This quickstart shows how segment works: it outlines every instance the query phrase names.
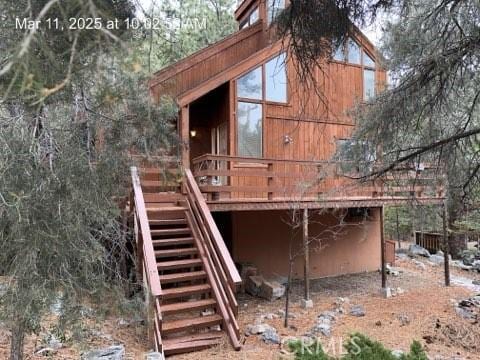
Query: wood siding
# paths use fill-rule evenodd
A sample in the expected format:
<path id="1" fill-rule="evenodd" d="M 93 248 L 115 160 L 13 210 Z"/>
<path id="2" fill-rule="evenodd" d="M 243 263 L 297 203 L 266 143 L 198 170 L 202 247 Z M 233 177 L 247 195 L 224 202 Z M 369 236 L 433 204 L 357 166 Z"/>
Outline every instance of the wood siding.
<path id="1" fill-rule="evenodd" d="M 262 30 L 262 24 L 260 23 L 238 32 L 215 44 L 199 51 L 171 66 L 157 73 L 151 81 L 150 85 L 152 94 L 157 101 L 163 95 L 169 95 L 175 98 L 186 91 L 191 89 L 214 76 L 231 67 L 250 56 L 264 47 L 264 34 Z"/>

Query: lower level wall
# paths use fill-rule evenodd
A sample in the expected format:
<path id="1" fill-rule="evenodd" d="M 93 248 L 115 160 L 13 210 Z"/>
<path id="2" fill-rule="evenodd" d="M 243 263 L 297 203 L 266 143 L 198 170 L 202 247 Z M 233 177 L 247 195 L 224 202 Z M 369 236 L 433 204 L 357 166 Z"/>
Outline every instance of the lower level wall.
<path id="1" fill-rule="evenodd" d="M 310 210 L 309 217 L 310 255 L 310 273 L 312 278 L 316 278 L 378 270 L 381 264 L 380 219 L 380 208 L 370 209 L 370 215 L 367 219 L 356 217 L 345 217 L 345 211 L 316 211 Z M 247 262 L 255 264 L 262 275 L 267 276 L 288 276 L 289 240 L 293 238 L 293 253 L 301 251 L 302 241 L 302 225 L 292 231 L 292 226 L 288 225 L 289 213 L 285 211 L 253 211 L 249 212 L 232 212 L 232 227 L 233 257 L 236 262 Z M 295 278 L 301 278 L 303 274 L 303 254 L 296 257 L 293 274 Z"/>

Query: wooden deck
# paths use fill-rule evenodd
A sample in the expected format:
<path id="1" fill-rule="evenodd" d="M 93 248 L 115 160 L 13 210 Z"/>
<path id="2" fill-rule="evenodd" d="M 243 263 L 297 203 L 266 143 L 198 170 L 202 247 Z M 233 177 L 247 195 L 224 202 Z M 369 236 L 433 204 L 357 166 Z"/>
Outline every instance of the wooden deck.
<path id="1" fill-rule="evenodd" d="M 353 178 L 360 176 L 355 164 L 330 161 L 315 161 L 243 158 L 239 157 L 212 155 L 203 155 L 193 160 L 193 174 L 212 211 L 249 210 L 268 210 L 297 208 L 336 208 L 377 207 L 412 202 L 427 204 L 442 203 L 445 197 L 443 178 L 438 168 L 426 166 L 420 171 L 406 167 L 395 170 L 393 174 L 360 181 Z"/>

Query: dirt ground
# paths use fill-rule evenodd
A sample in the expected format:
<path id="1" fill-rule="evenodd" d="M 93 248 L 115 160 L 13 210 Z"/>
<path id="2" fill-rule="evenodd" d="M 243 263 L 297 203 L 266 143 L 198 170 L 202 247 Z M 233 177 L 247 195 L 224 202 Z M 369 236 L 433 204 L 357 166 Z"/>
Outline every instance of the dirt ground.
<path id="1" fill-rule="evenodd" d="M 353 332 L 360 332 L 380 341 L 392 349 L 407 350 L 413 340 L 418 340 L 423 344 L 432 359 L 439 355 L 446 359 L 480 359 L 480 325 L 470 323 L 457 315 L 452 301 L 470 297 L 480 290 L 455 284 L 474 279 L 480 280 L 480 275 L 452 268 L 452 277 L 454 285 L 449 288 L 443 287 L 443 267 L 426 265 L 426 270 L 419 269 L 412 260 L 397 260 L 395 266 L 401 270 L 400 277 L 388 277 L 389 287 L 403 289 L 404 293 L 385 300 L 380 294 L 381 277 L 379 273 L 368 273 L 316 280 L 312 282 L 312 296 L 314 307 L 307 310 L 302 309 L 299 304 L 303 290 L 301 282 L 294 285 L 291 310 L 295 317 L 290 319 L 290 328 L 284 328 L 282 317 L 263 321 L 276 328 L 283 339 L 290 336 L 299 338 L 314 326 L 317 317 L 322 311 L 334 309 L 334 303 L 339 297 L 348 298 L 350 305 L 362 305 L 367 313 L 364 317 L 354 317 L 348 313 L 348 303 L 344 306 L 347 311 L 333 323 L 331 338 L 318 337 L 332 355 L 338 355 L 341 348 L 340 344 Z M 122 344 L 126 347 L 127 359 L 144 359 L 143 355 L 148 349 L 145 333 L 145 327 L 140 323 L 120 324 L 118 318 L 112 318 L 96 325 L 96 330 L 87 332 L 84 345 L 67 344 L 48 358 L 55 359 L 78 359 L 80 352 L 88 348 L 98 348 L 115 344 Z M 281 359 L 281 345 L 266 345 L 259 336 L 243 337 L 243 350 L 237 353 L 229 345 L 226 339 L 222 345 L 200 352 L 176 356 L 174 360 L 213 359 Z M 250 324 L 254 324 L 259 317 L 271 313 L 275 313 L 284 308 L 284 299 L 270 302 L 245 295 L 239 295 L 239 323 L 242 331 Z M 33 355 L 41 342 L 41 336 L 30 336 L 26 341 L 27 359 L 45 358 L 45 355 Z M 9 334 L 0 328 L 0 359 L 8 358 Z"/>

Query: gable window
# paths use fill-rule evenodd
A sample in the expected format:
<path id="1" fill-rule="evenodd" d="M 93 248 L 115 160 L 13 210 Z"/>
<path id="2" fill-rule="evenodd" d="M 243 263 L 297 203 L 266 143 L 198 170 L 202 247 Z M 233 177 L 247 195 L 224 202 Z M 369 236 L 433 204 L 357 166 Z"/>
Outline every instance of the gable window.
<path id="1" fill-rule="evenodd" d="M 246 102 L 238 102 L 237 119 L 238 156 L 248 157 L 261 158 L 263 153 L 262 148 L 262 128 L 263 108 L 262 104 Z"/>
<path id="2" fill-rule="evenodd" d="M 267 0 L 267 23 L 270 25 L 281 12 L 285 7 L 285 0 Z"/>
<path id="3" fill-rule="evenodd" d="M 367 67 L 374 68 L 375 68 L 375 62 L 364 50 L 363 55 L 363 65 Z"/>
<path id="4" fill-rule="evenodd" d="M 241 30 L 254 24 L 259 20 L 259 11 L 258 7 L 254 7 L 256 8 L 241 22 L 240 26 L 240 30 Z"/>
<path id="5" fill-rule="evenodd" d="M 286 103 L 287 101 L 287 88 L 286 61 L 286 56 L 284 52 L 282 54 L 272 59 L 266 63 L 265 68 L 266 90 L 266 100 L 268 101 Z"/>
<path id="6" fill-rule="evenodd" d="M 262 68 L 261 66 L 251 71 L 237 80 L 237 96 L 241 98 L 250 99 L 260 100 L 263 98 L 263 94 L 262 87 L 263 89 L 262 74 Z"/>
<path id="7" fill-rule="evenodd" d="M 336 47 L 333 52 L 333 59 L 337 61 L 345 61 L 345 52 L 344 47 L 345 46 L 341 45 L 337 47 Z"/>
<path id="8" fill-rule="evenodd" d="M 375 96 L 375 70 L 365 69 L 364 70 L 364 100 L 367 101 L 373 99 Z"/>
<path id="9" fill-rule="evenodd" d="M 361 64 L 361 50 L 359 46 L 356 42 L 349 38 L 348 43 L 348 55 L 347 53 L 348 58 L 348 62 L 352 64 Z"/>

